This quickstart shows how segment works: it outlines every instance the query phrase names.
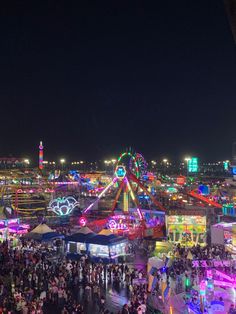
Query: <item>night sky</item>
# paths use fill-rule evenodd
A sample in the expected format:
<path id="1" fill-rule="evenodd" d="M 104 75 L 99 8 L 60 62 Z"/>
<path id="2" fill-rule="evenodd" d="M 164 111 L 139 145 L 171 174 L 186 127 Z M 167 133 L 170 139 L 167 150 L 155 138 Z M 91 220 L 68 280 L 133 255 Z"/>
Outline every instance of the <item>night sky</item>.
<path id="1" fill-rule="evenodd" d="M 0 22 L 1 67 L 0 72 L 1 136 L 0 155 L 28 156 L 36 159 L 39 141 L 43 140 L 45 147 L 45 159 L 55 159 L 61 157 L 92 160 L 113 157 L 129 146 L 142 153 L 147 158 L 167 157 L 176 159 L 188 154 L 195 154 L 203 159 L 214 160 L 231 157 L 231 144 L 236 138 L 235 112 L 236 108 L 236 48 L 226 14 L 223 0 L 173 1 L 129 1 L 97 1 L 97 6 L 86 1 L 77 1 L 77 6 L 72 6 L 71 1 L 45 1 L 34 8 L 26 5 L 21 1 L 14 7 L 2 7 Z"/>

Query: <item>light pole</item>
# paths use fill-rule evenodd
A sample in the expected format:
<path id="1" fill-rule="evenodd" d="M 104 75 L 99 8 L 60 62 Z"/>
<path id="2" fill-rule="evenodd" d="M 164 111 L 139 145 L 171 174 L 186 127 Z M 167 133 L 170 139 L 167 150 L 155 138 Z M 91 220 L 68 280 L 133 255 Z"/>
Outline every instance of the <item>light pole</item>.
<path id="1" fill-rule="evenodd" d="M 164 163 L 164 168 L 166 172 L 166 170 L 168 161 L 169 160 L 165 158 L 161 161 Z"/>
<path id="2" fill-rule="evenodd" d="M 191 159 L 191 157 L 186 157 L 185 156 L 184 161 L 186 161 L 186 183 L 188 180 L 188 164 Z"/>
<path id="3" fill-rule="evenodd" d="M 63 171 L 63 165 L 64 165 L 66 161 L 63 157 L 61 160 L 60 158 L 60 161 L 62 169 Z"/>
<path id="4" fill-rule="evenodd" d="M 115 170 L 116 159 L 111 159 L 111 162 L 113 166 L 113 173 Z"/>
<path id="5" fill-rule="evenodd" d="M 30 161 L 29 159 L 28 159 L 24 159 L 25 169 L 28 165 L 29 167 Z"/>

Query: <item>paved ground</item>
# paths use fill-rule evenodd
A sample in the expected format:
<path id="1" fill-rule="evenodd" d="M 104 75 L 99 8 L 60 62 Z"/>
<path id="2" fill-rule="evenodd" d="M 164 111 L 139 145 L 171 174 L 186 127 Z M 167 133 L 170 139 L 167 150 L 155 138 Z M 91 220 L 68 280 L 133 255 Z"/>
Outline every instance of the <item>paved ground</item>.
<path id="1" fill-rule="evenodd" d="M 106 308 L 112 311 L 116 314 L 121 309 L 124 304 L 128 303 L 129 299 L 129 292 L 127 288 L 125 283 L 119 283 L 121 284 L 117 284 L 111 285 L 112 284 L 107 284 L 106 289 L 102 290 L 106 298 Z M 128 264 L 132 267 L 133 267 L 139 270 L 145 270 L 146 272 L 147 259 L 148 259 L 145 251 L 143 250 L 140 250 L 136 251 L 135 257 L 130 259 Z M 97 304 L 94 300 L 92 300 L 86 306 L 86 312 L 96 314 L 94 313 L 99 313 L 99 308 Z"/>

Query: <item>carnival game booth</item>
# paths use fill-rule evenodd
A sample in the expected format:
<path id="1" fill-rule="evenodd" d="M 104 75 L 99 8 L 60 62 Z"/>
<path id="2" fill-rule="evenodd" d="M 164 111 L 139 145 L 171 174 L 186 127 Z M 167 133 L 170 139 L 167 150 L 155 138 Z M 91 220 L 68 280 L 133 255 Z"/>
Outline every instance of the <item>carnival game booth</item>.
<path id="1" fill-rule="evenodd" d="M 236 223 L 228 223 L 222 222 L 211 226 L 211 243 L 214 244 L 220 245 L 224 245 L 229 252 L 233 254 L 236 254 Z"/>
<path id="2" fill-rule="evenodd" d="M 23 235 L 27 233 L 30 228 L 31 227 L 27 224 L 21 224 L 19 219 L 6 219 L 4 220 L 0 220 L 0 242 L 6 241 L 6 240 L 10 241 L 11 245 L 14 247 L 18 244 L 19 238 Z"/>
<path id="3" fill-rule="evenodd" d="M 188 211 L 178 211 L 177 213 L 175 210 L 173 215 L 170 211 L 166 219 L 166 224 L 167 234 L 170 242 L 175 243 L 179 243 L 185 246 L 190 247 L 194 245 L 198 245 L 205 246 L 206 244 L 206 215 L 199 211 L 194 214 L 194 211 L 186 212 Z"/>
<path id="4" fill-rule="evenodd" d="M 65 238 L 66 248 L 66 252 L 69 257 L 78 257 L 82 255 L 87 254 L 88 248 L 87 241 L 88 243 L 89 239 L 97 235 L 94 233 L 86 226 L 79 229 L 76 233 L 69 236 Z"/>
<path id="5" fill-rule="evenodd" d="M 41 242 L 47 242 L 52 241 L 58 239 L 63 239 L 64 237 L 63 235 L 58 233 L 54 231 L 49 227 L 45 224 L 43 223 L 39 225 L 34 229 L 30 232 L 26 234 L 23 236 L 25 239 L 38 241 Z"/>

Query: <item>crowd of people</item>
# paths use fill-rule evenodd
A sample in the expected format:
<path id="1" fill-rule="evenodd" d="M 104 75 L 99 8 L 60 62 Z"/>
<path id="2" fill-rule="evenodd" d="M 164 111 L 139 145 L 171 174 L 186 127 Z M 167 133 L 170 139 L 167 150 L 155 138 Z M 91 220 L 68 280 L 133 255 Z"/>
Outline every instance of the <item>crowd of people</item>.
<path id="1" fill-rule="evenodd" d="M 90 262 L 87 256 L 82 256 L 80 260 L 69 260 L 65 257 L 54 259 L 44 247 L 43 251 L 40 244 L 32 241 L 26 241 L 22 240 L 18 247 L 14 248 L 9 247 L 9 243 L 7 241 L 0 244 L 0 313 L 42 314 L 53 313 L 65 314 L 86 313 L 103 313 L 112 313 L 108 307 L 105 296 L 106 286 L 116 285 L 126 287 L 130 300 L 129 304 L 125 304 L 120 310 L 120 313 L 145 313 L 147 295 L 145 286 L 135 284 L 133 280 L 144 276 L 143 272 L 130 268 L 131 266 L 123 263 L 115 265 L 104 265 L 101 263 L 95 263 Z"/>
<path id="2" fill-rule="evenodd" d="M 64 314 L 87 313 L 92 313 L 118 314 L 143 314 L 147 312 L 147 301 L 149 297 L 147 290 L 147 280 L 146 267 L 142 270 L 135 269 L 129 264 L 125 263 L 105 265 L 101 262 L 94 264 L 86 255 L 77 260 L 70 260 L 60 253 L 56 257 L 50 254 L 50 250 L 43 244 L 23 239 L 19 242 L 17 247 L 13 248 L 7 241 L 0 244 L 0 313 L 12 314 L 16 313 L 29 314 L 40 314 L 55 313 Z M 197 286 L 205 276 L 206 269 L 200 265 L 197 269 L 193 267 L 193 260 L 230 260 L 231 256 L 223 246 L 213 246 L 185 248 L 177 245 L 172 250 L 173 259 L 170 265 L 166 267 L 163 273 L 160 269 L 156 274 L 156 285 L 153 292 L 157 296 L 161 296 L 162 281 L 165 280 L 173 293 L 177 294 L 186 290 L 185 282 L 189 282 L 189 287 Z M 106 289 L 115 286 L 126 291 L 126 303 L 122 305 L 119 311 L 114 313 L 106 299 Z M 186 304 L 192 303 L 199 305 L 199 294 L 193 290 L 187 291 L 191 293 L 184 300 Z M 235 269 L 222 265 L 221 270 L 226 273 L 236 273 Z M 58 230 L 62 233 L 69 235 L 70 230 L 65 228 Z M 234 313 L 235 308 L 231 306 L 230 313 Z M 139 248 L 145 249 L 145 245 L 139 244 Z M 131 249 L 135 249 L 132 244 Z"/>
<path id="3" fill-rule="evenodd" d="M 214 269 L 216 269 L 220 272 L 227 274 L 230 276 L 235 276 L 236 272 L 236 264 L 231 254 L 226 249 L 224 246 L 214 245 L 202 247 L 198 245 L 191 248 L 182 247 L 179 244 L 173 247 L 172 256 L 174 257 L 168 267 L 166 267 L 164 273 L 160 270 L 155 273 L 156 284 L 152 294 L 158 295 L 162 295 L 162 281 L 165 281 L 170 289 L 172 295 L 183 293 L 185 293 L 183 298 L 187 308 L 190 304 L 200 309 L 201 304 L 200 299 L 200 295 L 197 287 L 199 287 L 201 282 L 207 279 L 207 270 L 211 269 L 214 274 Z M 230 313 L 236 313 L 236 309 L 233 303 L 230 307 Z M 221 295 L 217 300 L 223 302 L 225 302 Z M 210 303 L 206 302 L 205 308 L 210 307 Z M 218 264 L 216 268 L 210 266 L 214 264 Z M 213 293 L 212 295 L 213 299 L 216 298 Z M 220 275 L 218 280 L 221 280 Z M 213 280 L 212 285 L 213 287 Z"/>

